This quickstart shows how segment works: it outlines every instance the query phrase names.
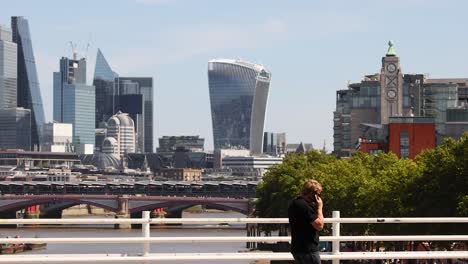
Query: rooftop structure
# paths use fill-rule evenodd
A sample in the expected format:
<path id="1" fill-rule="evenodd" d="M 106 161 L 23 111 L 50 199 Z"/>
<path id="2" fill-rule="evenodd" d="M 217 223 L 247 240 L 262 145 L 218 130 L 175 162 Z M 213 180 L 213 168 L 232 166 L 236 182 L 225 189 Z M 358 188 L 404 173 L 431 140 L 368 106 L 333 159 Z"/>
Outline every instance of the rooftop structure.
<path id="1" fill-rule="evenodd" d="M 193 152 L 199 152 L 204 150 L 204 138 L 200 138 L 200 136 L 164 136 L 159 139 L 159 146 L 156 152 L 173 152 L 177 150 L 175 149 L 181 148 Z"/>

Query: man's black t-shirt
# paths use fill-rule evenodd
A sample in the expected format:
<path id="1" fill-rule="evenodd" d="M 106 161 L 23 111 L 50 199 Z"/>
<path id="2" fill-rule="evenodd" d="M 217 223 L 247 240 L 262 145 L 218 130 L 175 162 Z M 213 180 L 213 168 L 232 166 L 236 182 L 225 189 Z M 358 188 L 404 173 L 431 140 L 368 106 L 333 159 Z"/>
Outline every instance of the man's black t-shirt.
<path id="1" fill-rule="evenodd" d="M 292 238 L 291 243 L 291 251 L 293 254 L 298 253 L 304 253 L 315 252 L 319 251 L 319 235 L 317 231 L 310 223 L 314 221 L 318 218 L 317 208 L 308 202 L 303 197 L 299 197 L 292 201 L 288 209 L 288 215 Z"/>

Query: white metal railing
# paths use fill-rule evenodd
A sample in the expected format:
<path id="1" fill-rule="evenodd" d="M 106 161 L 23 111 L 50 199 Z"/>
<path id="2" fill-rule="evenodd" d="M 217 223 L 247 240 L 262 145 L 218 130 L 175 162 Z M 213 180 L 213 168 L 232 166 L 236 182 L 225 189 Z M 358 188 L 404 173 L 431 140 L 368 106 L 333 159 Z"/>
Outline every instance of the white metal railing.
<path id="1" fill-rule="evenodd" d="M 150 230 L 150 224 L 212 224 L 217 223 L 240 224 L 281 224 L 288 223 L 288 218 L 175 218 L 171 219 L 161 218 L 150 218 L 150 212 L 144 211 L 142 218 L 132 219 L 0 219 L 0 225 L 10 224 L 34 224 L 38 225 L 47 224 L 142 224 L 142 237 L 103 237 L 67 238 L 0 238 L 0 244 L 7 243 L 14 243 L 86 244 L 115 243 L 142 243 L 142 254 L 135 255 L 119 254 L 46 254 L 22 255 L 0 256 L 0 263 L 42 263 L 46 262 L 61 263 L 112 263 L 147 263 L 151 261 L 193 261 L 252 260 L 293 260 L 292 255 L 288 253 L 162 253 L 154 254 L 150 253 L 150 243 L 195 243 L 218 242 L 289 242 L 291 238 L 287 236 L 265 237 L 244 236 L 218 237 L 151 237 Z M 423 235 L 377 236 L 340 236 L 340 224 L 369 223 L 379 224 L 392 223 L 451 223 L 468 224 L 468 217 L 450 218 L 340 218 L 339 212 L 335 211 L 332 218 L 326 218 L 324 222 L 333 224 L 332 236 L 322 236 L 319 240 L 332 242 L 332 252 L 321 253 L 322 260 L 332 260 L 334 264 L 342 260 L 371 259 L 468 259 L 468 251 L 437 251 L 415 252 L 404 251 L 390 252 L 340 252 L 340 242 L 351 241 L 468 241 L 468 235 Z"/>

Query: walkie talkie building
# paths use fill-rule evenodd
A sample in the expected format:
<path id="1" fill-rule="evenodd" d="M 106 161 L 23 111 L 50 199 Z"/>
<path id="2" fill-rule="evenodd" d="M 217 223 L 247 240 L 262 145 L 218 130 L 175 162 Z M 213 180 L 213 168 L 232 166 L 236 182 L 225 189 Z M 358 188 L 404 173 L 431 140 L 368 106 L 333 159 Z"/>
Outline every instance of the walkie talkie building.
<path id="1" fill-rule="evenodd" d="M 227 148 L 240 148 L 249 149 L 253 155 L 262 153 L 263 145 L 263 135 L 267 102 L 269 91 L 271 73 L 261 65 L 251 63 L 239 60 L 223 59 L 209 60 L 208 67 L 208 76 L 213 130 L 214 146 L 215 149 Z"/>

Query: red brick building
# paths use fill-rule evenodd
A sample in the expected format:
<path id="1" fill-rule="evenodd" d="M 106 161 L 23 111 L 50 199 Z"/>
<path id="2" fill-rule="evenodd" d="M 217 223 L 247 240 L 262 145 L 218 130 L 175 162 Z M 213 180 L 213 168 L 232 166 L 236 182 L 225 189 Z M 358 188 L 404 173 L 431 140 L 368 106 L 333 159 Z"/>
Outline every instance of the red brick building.
<path id="1" fill-rule="evenodd" d="M 408 158 L 413 159 L 425 149 L 432 149 L 436 147 L 436 135 L 434 119 L 432 118 L 420 117 L 389 117 L 389 125 L 372 128 L 375 130 L 380 130 L 382 133 L 374 133 L 374 135 L 380 135 L 380 137 L 360 139 L 358 149 L 362 152 L 370 154 L 374 154 L 380 152 L 392 152 L 401 158 Z"/>
<path id="2" fill-rule="evenodd" d="M 383 143 L 375 142 L 368 140 L 361 140 L 359 143 L 359 151 L 370 154 L 371 155 L 375 154 L 379 152 L 387 152 L 387 144 Z"/>
<path id="3" fill-rule="evenodd" d="M 401 158 L 408 158 L 413 159 L 425 149 L 432 149 L 436 147 L 436 136 L 434 120 L 435 119 L 422 117 L 391 117 L 388 128 L 388 150 L 394 153 Z"/>

